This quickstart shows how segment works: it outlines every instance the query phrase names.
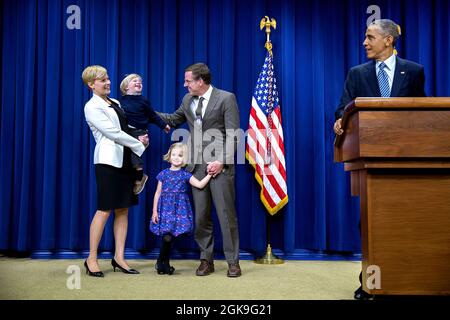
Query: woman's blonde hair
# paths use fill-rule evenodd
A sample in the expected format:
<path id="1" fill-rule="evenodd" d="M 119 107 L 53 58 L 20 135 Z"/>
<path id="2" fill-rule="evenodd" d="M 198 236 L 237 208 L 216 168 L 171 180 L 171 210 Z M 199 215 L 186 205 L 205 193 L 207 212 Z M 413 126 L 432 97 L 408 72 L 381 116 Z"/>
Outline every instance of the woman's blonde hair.
<path id="1" fill-rule="evenodd" d="M 183 159 L 182 166 L 186 166 L 187 162 L 187 157 L 188 149 L 186 144 L 182 143 L 178 142 L 180 143 L 175 143 L 171 145 L 167 153 L 163 156 L 163 160 L 166 161 L 170 163 L 170 156 L 172 152 L 173 149 L 181 149 L 183 154 Z"/>
<path id="2" fill-rule="evenodd" d="M 120 90 L 122 94 L 122 95 L 126 95 L 127 91 L 128 84 L 135 78 L 139 78 L 141 81 L 142 83 L 142 77 L 138 74 L 133 73 L 126 76 L 122 81 L 120 85 Z"/>
<path id="3" fill-rule="evenodd" d="M 106 76 L 107 74 L 107 70 L 103 66 L 97 65 L 94 65 L 86 67 L 82 73 L 82 79 L 85 85 L 89 87 L 89 83 L 93 83 L 96 79 L 100 79 Z"/>

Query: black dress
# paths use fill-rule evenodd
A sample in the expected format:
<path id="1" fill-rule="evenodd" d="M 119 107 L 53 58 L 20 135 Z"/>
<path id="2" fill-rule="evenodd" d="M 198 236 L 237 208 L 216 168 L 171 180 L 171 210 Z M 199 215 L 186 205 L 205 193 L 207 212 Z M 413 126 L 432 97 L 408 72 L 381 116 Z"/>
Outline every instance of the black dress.
<path id="1" fill-rule="evenodd" d="M 138 204 L 138 197 L 134 194 L 133 190 L 135 179 L 135 171 L 131 164 L 131 149 L 124 146 L 124 155 L 122 168 L 118 168 L 105 164 L 95 164 L 95 168 L 97 188 L 97 210 L 108 211 L 113 209 L 126 208 Z M 128 132 L 128 126 L 124 111 L 116 104 L 111 100 L 111 106 L 117 113 L 122 131 Z"/>

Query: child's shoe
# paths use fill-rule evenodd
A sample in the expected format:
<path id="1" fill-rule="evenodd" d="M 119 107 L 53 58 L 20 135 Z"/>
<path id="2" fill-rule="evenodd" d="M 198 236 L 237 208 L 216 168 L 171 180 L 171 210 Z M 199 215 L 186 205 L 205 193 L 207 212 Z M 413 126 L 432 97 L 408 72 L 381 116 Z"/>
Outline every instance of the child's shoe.
<path id="1" fill-rule="evenodd" d="M 134 194 L 140 194 L 143 190 L 148 179 L 148 176 L 145 174 L 143 174 L 143 176 L 142 180 L 138 181 L 135 181 L 135 184 L 133 190 Z"/>
<path id="2" fill-rule="evenodd" d="M 155 268 L 158 274 L 162 275 L 165 274 L 172 275 L 174 272 L 175 270 L 176 269 L 169 265 L 169 261 L 166 260 L 166 261 L 157 260 L 157 263 L 155 264 Z"/>
<path id="3" fill-rule="evenodd" d="M 174 267 L 170 266 L 169 261 L 165 261 L 165 263 L 167 274 L 172 275 L 174 273 L 175 269 Z"/>

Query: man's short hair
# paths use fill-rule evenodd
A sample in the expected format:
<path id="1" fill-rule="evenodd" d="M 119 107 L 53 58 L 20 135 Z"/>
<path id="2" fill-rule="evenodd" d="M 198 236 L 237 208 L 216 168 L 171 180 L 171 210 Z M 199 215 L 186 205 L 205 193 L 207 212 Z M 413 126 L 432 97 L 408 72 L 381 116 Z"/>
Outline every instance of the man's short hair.
<path id="1" fill-rule="evenodd" d="M 211 74 L 209 69 L 207 65 L 203 63 L 197 63 L 190 66 L 185 69 L 185 72 L 191 71 L 192 73 L 193 79 L 196 80 L 202 79 L 203 80 L 205 84 L 209 85 L 211 82 Z"/>
<path id="2" fill-rule="evenodd" d="M 393 38 L 393 47 L 396 43 L 396 42 L 400 35 L 400 29 L 398 25 L 396 23 L 389 19 L 378 19 L 380 20 L 376 20 L 370 25 L 374 25 L 378 27 L 383 35 L 386 36 L 391 35 Z"/>

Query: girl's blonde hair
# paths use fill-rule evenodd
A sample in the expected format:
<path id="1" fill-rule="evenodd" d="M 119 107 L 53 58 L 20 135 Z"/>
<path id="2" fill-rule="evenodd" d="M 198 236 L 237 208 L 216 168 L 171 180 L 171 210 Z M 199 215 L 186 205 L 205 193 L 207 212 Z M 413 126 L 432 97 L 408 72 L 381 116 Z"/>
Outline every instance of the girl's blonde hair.
<path id="1" fill-rule="evenodd" d="M 182 143 L 178 142 L 180 143 L 175 143 L 171 145 L 167 153 L 163 156 L 163 160 L 164 160 L 170 163 L 170 156 L 172 152 L 173 149 L 181 149 L 183 154 L 183 159 L 182 166 L 186 166 L 187 164 L 187 157 L 188 149 L 186 144 Z"/>
<path id="2" fill-rule="evenodd" d="M 126 76 L 122 81 L 120 85 L 120 90 L 122 94 L 122 95 L 126 95 L 127 91 L 128 84 L 135 78 L 139 78 L 141 81 L 142 83 L 142 77 L 139 75 L 135 73 L 134 73 Z"/>
<path id="3" fill-rule="evenodd" d="M 107 74 L 107 70 L 103 66 L 97 65 L 94 65 L 86 67 L 82 73 L 82 79 L 85 85 L 89 87 L 89 83 L 93 83 L 96 79 L 100 79 L 106 76 Z"/>

